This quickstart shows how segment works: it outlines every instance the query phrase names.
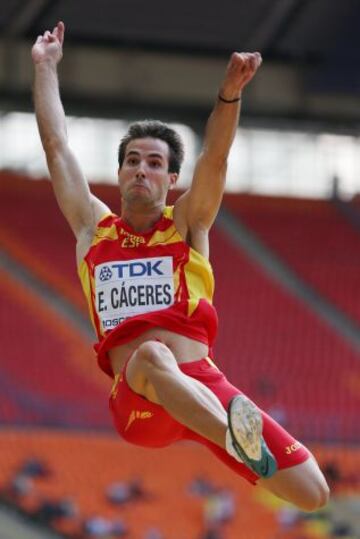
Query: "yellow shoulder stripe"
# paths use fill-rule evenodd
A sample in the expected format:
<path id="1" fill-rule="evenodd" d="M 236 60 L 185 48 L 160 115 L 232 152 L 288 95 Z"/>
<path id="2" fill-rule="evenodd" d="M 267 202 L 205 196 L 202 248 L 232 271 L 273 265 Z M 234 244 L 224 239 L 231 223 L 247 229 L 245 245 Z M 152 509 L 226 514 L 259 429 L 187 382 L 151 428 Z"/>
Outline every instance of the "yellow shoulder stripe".
<path id="1" fill-rule="evenodd" d="M 173 219 L 173 214 L 174 206 L 165 206 L 165 207 L 163 211 L 163 215 L 164 217 L 169 219 Z"/>
<path id="2" fill-rule="evenodd" d="M 99 227 L 96 229 L 94 237 L 92 242 L 92 246 L 96 245 L 100 242 L 105 239 L 112 240 L 117 240 L 118 238 L 118 233 L 115 224 L 113 224 L 109 227 Z"/>
<path id="3" fill-rule="evenodd" d="M 179 242 L 183 240 L 177 231 L 174 225 L 171 225 L 167 230 L 163 231 L 158 231 L 160 230 L 155 231 L 153 235 L 148 242 L 148 246 L 155 246 L 158 244 L 169 244 Z"/>

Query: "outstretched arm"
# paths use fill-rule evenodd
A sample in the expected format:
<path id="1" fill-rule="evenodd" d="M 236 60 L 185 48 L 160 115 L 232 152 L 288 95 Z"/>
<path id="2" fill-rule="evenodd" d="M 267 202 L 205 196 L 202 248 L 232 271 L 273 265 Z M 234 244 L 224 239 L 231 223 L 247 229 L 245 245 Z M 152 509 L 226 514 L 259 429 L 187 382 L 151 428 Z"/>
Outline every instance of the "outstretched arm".
<path id="1" fill-rule="evenodd" d="M 57 65 L 62 57 L 62 49 L 64 37 L 64 24 L 60 21 L 52 32 L 46 31 L 43 35 L 38 37 L 32 49 L 32 56 L 35 74 L 34 87 L 34 100 L 36 117 L 43 147 L 46 154 L 47 162 L 56 198 L 60 208 L 78 240 L 82 239 L 84 235 L 91 236 L 97 220 L 108 211 L 108 207 L 91 194 L 86 180 L 83 175 L 76 159 L 68 145 L 65 116 L 60 97 L 57 70 Z"/>
<path id="2" fill-rule="evenodd" d="M 175 211 L 181 229 L 185 230 L 193 247 L 206 254 L 207 234 L 217 215 L 224 191 L 228 155 L 234 139 L 239 120 L 242 91 L 255 74 L 262 61 L 260 53 L 238 53 L 234 52 L 231 57 L 227 67 L 224 79 L 221 85 L 216 103 L 207 123 L 202 151 L 198 159 L 190 189 L 179 199 Z"/>

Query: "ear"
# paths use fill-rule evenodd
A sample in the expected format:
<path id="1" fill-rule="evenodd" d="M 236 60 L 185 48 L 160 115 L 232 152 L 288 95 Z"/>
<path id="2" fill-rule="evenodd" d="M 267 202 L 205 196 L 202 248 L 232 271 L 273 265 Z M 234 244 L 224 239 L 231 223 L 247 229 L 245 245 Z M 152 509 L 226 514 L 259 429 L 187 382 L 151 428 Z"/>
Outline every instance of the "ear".
<path id="1" fill-rule="evenodd" d="M 178 174 L 176 173 L 170 173 L 169 176 L 169 189 L 173 189 L 175 186 L 178 178 Z"/>
<path id="2" fill-rule="evenodd" d="M 121 192 L 122 188 L 122 183 L 121 172 L 121 168 L 118 168 L 117 173 L 117 181 L 116 183 L 117 185 L 120 189 Z"/>

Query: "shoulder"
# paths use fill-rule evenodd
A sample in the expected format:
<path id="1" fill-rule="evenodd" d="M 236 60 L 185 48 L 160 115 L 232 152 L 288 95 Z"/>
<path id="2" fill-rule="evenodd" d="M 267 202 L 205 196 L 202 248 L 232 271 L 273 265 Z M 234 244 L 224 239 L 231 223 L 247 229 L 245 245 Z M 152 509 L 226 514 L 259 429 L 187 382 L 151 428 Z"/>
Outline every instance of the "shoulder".
<path id="1" fill-rule="evenodd" d="M 197 251 L 207 259 L 209 256 L 209 230 L 201 225 L 201 223 L 193 220 L 190 224 L 187 217 L 187 198 L 186 193 L 178 199 L 173 208 L 173 218 L 175 226 L 182 238 L 184 242 L 188 244 L 192 248 Z"/>
<path id="2" fill-rule="evenodd" d="M 77 262 L 78 266 L 83 259 L 84 259 L 93 243 L 96 237 L 99 236 L 100 239 L 106 237 L 107 235 L 111 235 L 111 231 L 115 229 L 117 224 L 120 220 L 119 216 L 109 211 L 102 215 L 98 221 L 93 227 L 88 227 L 83 229 L 77 238 L 76 251 Z"/>
<path id="3" fill-rule="evenodd" d="M 97 228 L 106 228 L 120 223 L 121 219 L 119 216 L 110 211 L 101 215 L 96 223 L 94 231 L 95 229 L 95 232 Z"/>

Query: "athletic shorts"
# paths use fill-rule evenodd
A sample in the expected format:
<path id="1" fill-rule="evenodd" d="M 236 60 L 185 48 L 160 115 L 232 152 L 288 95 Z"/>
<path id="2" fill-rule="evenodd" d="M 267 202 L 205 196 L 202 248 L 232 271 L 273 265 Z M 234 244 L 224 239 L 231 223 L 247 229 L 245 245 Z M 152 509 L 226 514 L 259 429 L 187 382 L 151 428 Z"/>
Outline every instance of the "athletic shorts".
<path id="1" fill-rule="evenodd" d="M 180 440 L 192 440 L 200 443 L 209 448 L 222 462 L 251 483 L 255 484 L 259 477 L 243 464 L 237 461 L 222 448 L 191 430 L 172 418 L 162 406 L 151 402 L 131 389 L 126 380 L 126 364 L 123 372 L 116 379 L 110 397 L 109 404 L 115 426 L 121 437 L 129 443 L 150 448 L 164 447 Z M 267 414 L 261 410 L 263 421 L 263 435 L 268 446 L 277 460 L 279 469 L 289 468 L 306 461 L 310 454 L 308 450 Z M 198 361 L 182 363 L 178 365 L 182 372 L 206 385 L 219 399 L 226 411 L 232 396 L 243 393 L 230 383 L 225 376 L 207 357 Z"/>

